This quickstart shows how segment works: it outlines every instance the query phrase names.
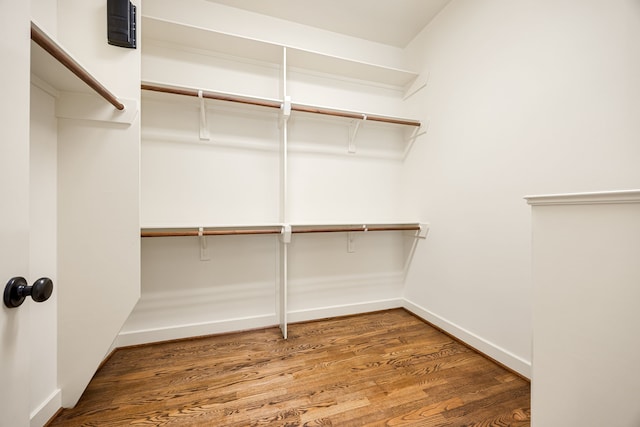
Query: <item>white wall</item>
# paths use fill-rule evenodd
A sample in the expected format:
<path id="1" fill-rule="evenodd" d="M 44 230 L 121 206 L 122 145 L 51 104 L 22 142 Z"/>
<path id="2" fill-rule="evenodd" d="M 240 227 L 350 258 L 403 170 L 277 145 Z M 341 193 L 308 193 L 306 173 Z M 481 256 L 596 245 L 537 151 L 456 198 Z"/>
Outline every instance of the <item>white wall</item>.
<path id="1" fill-rule="evenodd" d="M 353 253 L 348 250 L 348 237 L 346 233 L 308 235 L 302 234 L 293 236 L 289 249 L 289 280 L 288 289 L 289 321 L 294 322 L 303 321 L 338 315 L 343 315 L 401 306 L 402 287 L 405 261 L 409 253 L 404 251 L 403 245 L 406 239 L 415 239 L 402 233 L 391 232 L 389 233 L 355 233 L 351 236 Z"/>
<path id="2" fill-rule="evenodd" d="M 155 97 L 145 93 L 142 115 L 143 134 L 141 168 L 141 220 L 143 226 L 160 225 L 191 225 L 263 223 L 278 223 L 279 193 L 279 133 L 277 112 L 242 109 L 226 103 L 208 102 L 208 125 L 211 141 L 199 140 L 199 103 L 197 98 L 173 96 Z"/>
<path id="3" fill-rule="evenodd" d="M 49 0 L 30 0 L 31 12 L 31 20 L 37 23 L 40 28 L 44 28 L 48 33 L 56 35 L 57 33 L 57 2 Z"/>
<path id="4" fill-rule="evenodd" d="M 640 156 L 638 117 L 640 110 L 640 52 L 636 43 L 640 35 L 640 4 L 632 0 L 619 0 L 608 2 L 575 0 L 514 2 L 503 0 L 469 1 L 452 1 L 407 49 L 407 54 L 429 79 L 428 87 L 407 101 L 408 113 L 430 121 L 428 135 L 419 140 L 405 163 L 404 180 L 406 211 L 432 223 L 428 241 L 418 247 L 407 279 L 405 296 L 427 316 L 449 331 L 470 338 L 474 345 L 525 375 L 530 375 L 531 343 L 530 215 L 522 196 L 530 194 L 635 188 L 640 178 L 637 160 Z"/>
<path id="5" fill-rule="evenodd" d="M 341 131 L 328 125 L 309 139 L 296 134 L 298 126 L 316 130 L 316 124 L 301 117 L 291 122 L 291 167 L 290 198 L 289 216 L 292 221 L 338 221 L 342 218 L 375 215 L 387 220 L 399 216 L 431 222 L 429 240 L 419 245 L 407 277 L 404 293 L 408 307 L 528 377 L 531 367 L 531 302 L 529 212 L 523 200 L 524 194 L 634 187 L 640 175 L 635 163 L 639 153 L 635 120 L 640 89 L 635 79 L 640 63 L 638 52 L 632 45 L 638 34 L 638 4 L 629 0 L 605 3 L 598 1 L 513 2 L 490 0 L 482 2 L 454 1 L 406 48 L 406 62 L 429 78 L 428 86 L 403 104 L 401 92 L 378 87 L 356 89 L 357 84 L 326 80 L 326 76 L 292 72 L 291 95 L 309 102 L 356 109 L 364 105 L 385 109 L 384 113 L 416 117 L 429 124 L 428 134 L 419 138 L 406 159 L 392 155 L 376 166 L 376 154 L 353 166 L 350 158 L 334 149 L 347 140 L 348 125 Z M 289 44 L 294 39 L 299 47 L 335 53 L 333 39 L 309 29 L 317 38 L 295 38 L 299 28 L 205 3 L 195 2 L 177 11 L 169 2 L 153 2 L 148 15 Z M 169 60 L 173 47 L 155 45 L 145 59 L 144 75 L 181 84 L 226 90 L 220 81 L 202 72 L 211 66 L 215 76 L 223 68 L 218 59 L 195 52 L 180 55 L 180 61 Z M 143 216 L 162 224 L 159 214 L 176 212 L 175 206 L 167 210 L 147 204 L 163 168 L 153 166 L 143 152 Z M 276 69 L 250 62 L 246 89 L 259 88 L 257 95 L 275 97 L 280 91 Z M 235 209 L 229 201 L 216 205 L 215 198 L 196 199 L 196 209 L 189 209 L 190 202 L 178 209 L 197 213 L 201 204 L 227 223 L 247 220 L 247 209 Z M 226 178 L 213 169 L 204 181 L 196 169 L 181 174 L 179 165 L 175 176 L 191 176 L 195 189 Z M 197 139 L 197 107 L 193 104 L 188 122 L 193 134 L 180 125 L 175 133 L 181 142 Z M 402 64 L 395 53 L 365 43 L 373 61 Z M 230 146 L 227 134 L 213 142 L 225 141 L 214 156 L 211 146 L 193 144 L 183 152 L 192 151 L 196 157 L 209 150 L 214 158 Z M 169 159 L 166 142 L 145 138 L 146 152 Z M 360 58 L 364 43 L 344 38 L 340 54 Z M 161 129 L 173 120 L 166 112 L 147 122 Z M 380 191 L 358 202 L 357 189 Z M 250 156 L 264 160 L 276 153 L 271 148 Z M 234 172 L 231 182 L 240 182 L 253 174 Z M 312 199 L 306 189 L 318 186 L 322 197 Z M 215 19 L 204 22 L 200 18 L 215 7 Z M 262 144 L 243 137 L 244 149 Z M 265 223 L 273 218 L 275 205 L 266 209 Z M 184 64 L 197 64 L 197 72 L 190 76 Z M 386 172 L 359 183 L 362 176 L 372 177 L 371 170 Z M 342 215 L 326 206 L 347 206 Z M 232 91 L 243 85 L 229 76 Z M 213 114 L 211 129 L 222 129 Z M 332 142 L 318 151 L 322 138 Z M 327 169 L 335 173 L 324 180 Z M 373 147 L 382 148 L 374 137 Z"/>

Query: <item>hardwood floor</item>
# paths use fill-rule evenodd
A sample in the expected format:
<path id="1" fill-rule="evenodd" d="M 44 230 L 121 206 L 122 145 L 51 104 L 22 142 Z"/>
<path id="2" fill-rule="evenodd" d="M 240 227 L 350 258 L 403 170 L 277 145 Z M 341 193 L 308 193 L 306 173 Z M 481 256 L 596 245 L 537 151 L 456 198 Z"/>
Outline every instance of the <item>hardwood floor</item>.
<path id="1" fill-rule="evenodd" d="M 224 335 L 117 350 L 96 374 L 76 407 L 62 411 L 50 426 L 114 426 L 131 425 L 156 426 L 530 426 L 530 384 L 524 380 L 435 329 L 402 309 L 289 325 L 289 340 L 283 340 L 277 328 Z"/>

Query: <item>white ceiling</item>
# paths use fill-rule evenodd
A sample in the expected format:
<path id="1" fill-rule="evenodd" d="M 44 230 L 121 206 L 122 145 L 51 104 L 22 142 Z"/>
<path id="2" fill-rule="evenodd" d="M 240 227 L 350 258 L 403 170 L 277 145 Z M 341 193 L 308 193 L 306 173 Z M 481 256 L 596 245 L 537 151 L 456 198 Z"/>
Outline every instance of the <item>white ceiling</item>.
<path id="1" fill-rule="evenodd" d="M 403 48 L 443 9 L 450 0 L 208 0 L 213 2 L 294 22 L 363 39 Z"/>

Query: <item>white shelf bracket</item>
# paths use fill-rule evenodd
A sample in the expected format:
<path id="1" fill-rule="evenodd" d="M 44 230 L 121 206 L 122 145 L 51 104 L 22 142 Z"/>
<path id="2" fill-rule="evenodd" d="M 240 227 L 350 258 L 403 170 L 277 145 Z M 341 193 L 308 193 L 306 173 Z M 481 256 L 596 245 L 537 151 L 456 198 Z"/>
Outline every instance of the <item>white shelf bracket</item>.
<path id="1" fill-rule="evenodd" d="M 199 236 L 200 246 L 200 260 L 203 261 L 210 261 L 210 257 L 208 252 L 207 243 L 207 239 L 205 235 L 204 234 L 204 229 L 203 227 L 199 227 L 198 236 Z"/>
<path id="2" fill-rule="evenodd" d="M 280 126 L 282 127 L 288 120 L 291 114 L 292 105 L 291 104 L 291 97 L 289 96 L 285 96 L 282 104 L 281 105 Z"/>
<path id="3" fill-rule="evenodd" d="M 348 153 L 356 153 L 356 147 L 355 142 L 359 128 L 362 123 L 367 120 L 366 114 L 362 114 L 362 119 L 353 120 L 351 124 L 351 128 L 349 134 Z"/>
<path id="4" fill-rule="evenodd" d="M 200 121 L 199 136 L 200 140 L 206 141 L 210 141 L 210 135 L 207 122 L 207 116 L 205 100 L 203 96 L 203 91 L 199 89 L 198 95 L 200 102 Z"/>
<path id="5" fill-rule="evenodd" d="M 353 232 L 348 232 L 347 235 L 347 252 L 350 253 L 355 253 L 355 236 Z"/>
<path id="6" fill-rule="evenodd" d="M 291 241 L 292 234 L 292 230 L 291 225 L 285 224 L 287 225 L 283 225 L 281 232 L 281 238 L 283 243 L 288 245 Z"/>
<path id="7" fill-rule="evenodd" d="M 355 245 L 355 238 L 356 232 L 347 232 L 347 252 L 350 253 L 354 253 L 356 252 Z M 368 229 L 366 225 L 362 225 L 362 231 L 367 233 Z"/>
<path id="8" fill-rule="evenodd" d="M 429 126 L 429 122 L 425 120 L 420 127 L 417 127 L 411 131 L 411 134 L 406 139 L 406 145 L 405 150 L 403 155 L 403 159 L 406 159 L 414 144 L 417 138 L 421 136 L 426 134 Z"/>
<path id="9" fill-rule="evenodd" d="M 422 239 L 426 239 L 427 236 L 429 231 L 429 224 L 427 223 L 420 223 L 419 225 L 419 229 L 416 234 L 416 237 Z"/>
<path id="10" fill-rule="evenodd" d="M 405 101 L 426 87 L 428 83 L 429 79 L 430 73 L 427 72 L 426 74 L 418 76 L 416 79 L 405 88 L 405 92 L 403 98 Z"/>

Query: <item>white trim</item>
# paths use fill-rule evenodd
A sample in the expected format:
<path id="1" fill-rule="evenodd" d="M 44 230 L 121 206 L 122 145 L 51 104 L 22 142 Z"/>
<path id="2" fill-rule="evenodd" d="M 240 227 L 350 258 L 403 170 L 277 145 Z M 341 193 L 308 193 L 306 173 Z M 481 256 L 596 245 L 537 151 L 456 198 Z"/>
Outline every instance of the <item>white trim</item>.
<path id="1" fill-rule="evenodd" d="M 30 417 L 30 427 L 43 427 L 56 413 L 62 406 L 62 398 L 60 389 L 55 389 L 49 397 L 42 402 L 38 407 L 31 412 Z"/>
<path id="2" fill-rule="evenodd" d="M 172 325 L 172 326 L 120 332 L 115 341 L 113 347 L 114 348 L 178 339 L 241 331 L 253 329 L 273 327 L 277 325 L 278 321 L 275 314 L 264 315 L 222 320 L 208 322 L 179 325 Z"/>
<path id="3" fill-rule="evenodd" d="M 288 323 L 303 322 L 327 318 L 352 315 L 403 307 L 403 299 L 399 298 L 392 299 L 372 301 L 361 303 L 348 304 L 317 308 L 298 310 L 288 312 Z"/>
<path id="4" fill-rule="evenodd" d="M 526 196 L 527 203 L 533 206 L 556 205 L 570 205 L 593 204 L 607 204 L 630 203 L 640 203 L 640 190 L 623 190 L 621 191 L 593 192 L 579 193 L 556 194 L 548 195 Z"/>
<path id="5" fill-rule="evenodd" d="M 440 328 L 470 346 L 527 378 L 531 379 L 531 371 L 532 365 L 530 361 L 525 360 L 469 331 L 408 300 L 404 298 L 404 303 L 403 308 L 424 320 Z"/>

